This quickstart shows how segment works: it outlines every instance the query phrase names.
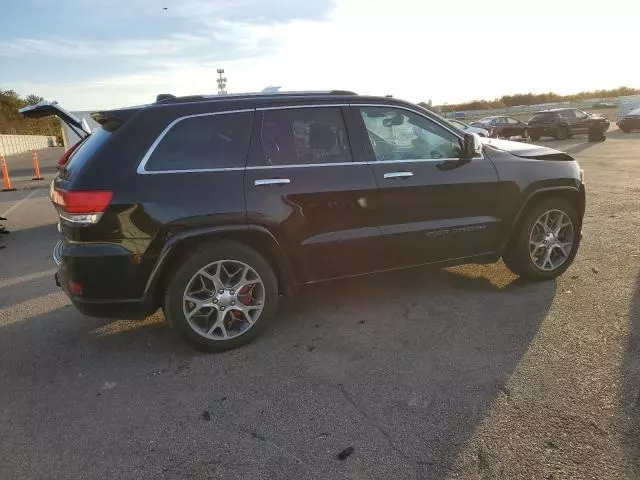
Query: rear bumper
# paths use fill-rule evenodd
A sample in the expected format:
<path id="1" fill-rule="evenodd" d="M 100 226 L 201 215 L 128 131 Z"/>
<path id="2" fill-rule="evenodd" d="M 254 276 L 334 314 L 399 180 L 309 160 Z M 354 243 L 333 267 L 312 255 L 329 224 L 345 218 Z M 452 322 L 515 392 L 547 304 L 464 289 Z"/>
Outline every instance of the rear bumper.
<path id="1" fill-rule="evenodd" d="M 91 256 L 70 256 L 67 250 L 63 241 L 59 241 L 53 249 L 53 260 L 57 267 L 55 278 L 56 285 L 63 290 L 77 309 L 85 315 L 95 317 L 129 319 L 142 319 L 154 312 L 155 308 L 150 298 L 129 298 L 123 297 L 98 298 L 88 295 L 71 293 L 70 282 L 74 282 L 82 285 L 84 294 L 85 285 L 89 291 L 112 292 L 122 291 L 122 285 L 129 284 L 126 271 L 120 271 L 121 275 L 114 276 L 112 270 L 105 268 L 99 257 L 94 261 Z M 109 264 L 117 266 L 123 263 L 112 258 Z M 102 279 L 105 283 L 104 288 L 100 288 Z"/>

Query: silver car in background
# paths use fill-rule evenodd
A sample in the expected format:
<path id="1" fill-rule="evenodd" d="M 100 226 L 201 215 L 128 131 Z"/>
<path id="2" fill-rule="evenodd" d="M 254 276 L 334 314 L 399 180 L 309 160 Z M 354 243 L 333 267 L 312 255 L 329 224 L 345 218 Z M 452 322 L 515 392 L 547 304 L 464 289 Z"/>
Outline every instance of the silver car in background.
<path id="1" fill-rule="evenodd" d="M 482 137 L 489 137 L 489 131 L 485 129 L 469 125 L 461 121 L 453 119 L 447 119 L 449 122 L 459 129 L 465 132 L 471 133 L 475 133 Z"/>

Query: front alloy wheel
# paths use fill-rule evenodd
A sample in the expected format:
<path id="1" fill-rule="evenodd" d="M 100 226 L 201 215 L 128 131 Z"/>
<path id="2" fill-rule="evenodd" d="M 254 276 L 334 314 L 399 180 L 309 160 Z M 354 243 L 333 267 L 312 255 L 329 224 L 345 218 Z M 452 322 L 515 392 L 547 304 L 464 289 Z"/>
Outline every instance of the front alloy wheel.
<path id="1" fill-rule="evenodd" d="M 563 273 L 571 264 L 576 255 L 580 240 L 580 232 L 581 224 L 580 217 L 572 204 L 562 198 L 552 198 L 542 201 L 529 208 L 522 219 L 518 221 L 502 257 L 505 264 L 511 271 L 522 277 L 533 280 L 543 280 L 553 278 Z"/>
<path id="2" fill-rule="evenodd" d="M 529 250 L 531 260 L 536 267 L 543 271 L 552 271 L 560 267 L 569 257 L 573 246 L 574 234 L 573 225 L 568 215 L 564 212 L 560 210 L 551 210 L 542 214 L 535 222 L 529 236 Z"/>

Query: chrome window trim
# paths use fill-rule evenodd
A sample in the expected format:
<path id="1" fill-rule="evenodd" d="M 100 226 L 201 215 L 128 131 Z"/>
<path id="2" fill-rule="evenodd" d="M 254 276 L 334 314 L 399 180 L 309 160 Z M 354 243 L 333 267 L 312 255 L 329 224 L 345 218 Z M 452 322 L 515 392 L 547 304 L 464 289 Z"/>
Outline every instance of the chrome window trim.
<path id="1" fill-rule="evenodd" d="M 202 173 L 213 172 L 236 171 L 244 171 L 246 167 L 220 167 L 222 168 L 198 169 L 186 169 L 172 170 L 150 171 L 146 171 L 142 172 L 138 171 L 138 173 L 148 175 L 164 174 L 187 173 Z"/>
<path id="2" fill-rule="evenodd" d="M 238 113 L 299 108 L 346 107 L 366 107 L 395 108 L 411 112 L 435 123 L 448 131 L 461 140 L 465 140 L 459 134 L 443 123 L 422 113 L 416 109 L 394 104 L 354 103 L 328 103 L 326 104 L 310 104 L 277 106 L 212 112 L 182 116 L 177 118 L 167 125 L 146 152 L 137 168 L 137 173 L 147 175 L 185 173 L 199 173 L 254 170 L 290 168 L 301 168 L 335 166 L 367 165 L 403 163 L 437 162 L 456 161 L 460 158 L 421 159 L 377 160 L 366 162 L 346 162 L 324 163 L 279 165 L 268 165 L 237 167 L 229 167 L 198 169 L 163 170 L 149 171 L 145 169 L 146 164 L 159 144 L 173 126 L 182 121 L 189 118 Z M 485 159 L 484 154 L 471 159 L 476 160 Z"/>
<path id="3" fill-rule="evenodd" d="M 210 112 L 199 114 L 195 114 L 179 117 L 169 123 L 156 139 L 151 145 L 143 157 L 137 168 L 137 174 L 152 174 L 175 173 L 186 173 L 201 172 L 216 171 L 237 170 L 241 170 L 245 167 L 232 167 L 209 169 L 189 169 L 148 171 L 145 167 L 148 161 L 159 144 L 170 130 L 177 124 L 182 121 L 187 119 L 201 117 L 227 114 L 234 113 L 239 113 L 254 112 L 256 109 L 250 109 L 230 110 L 215 112 Z"/>
<path id="4" fill-rule="evenodd" d="M 254 109 L 257 111 L 280 110 L 287 109 L 310 108 L 321 108 L 325 107 L 329 108 L 342 107 L 347 107 L 351 105 L 342 103 L 338 104 L 334 103 L 330 103 L 326 104 L 293 105 L 277 106 L 265 107 L 261 107 Z"/>
<path id="5" fill-rule="evenodd" d="M 269 165 L 247 166 L 246 169 L 249 170 L 280 169 L 281 168 L 303 168 L 314 167 L 337 166 L 367 165 L 369 162 L 328 162 L 326 163 L 321 163 L 299 164 L 277 165 Z"/>

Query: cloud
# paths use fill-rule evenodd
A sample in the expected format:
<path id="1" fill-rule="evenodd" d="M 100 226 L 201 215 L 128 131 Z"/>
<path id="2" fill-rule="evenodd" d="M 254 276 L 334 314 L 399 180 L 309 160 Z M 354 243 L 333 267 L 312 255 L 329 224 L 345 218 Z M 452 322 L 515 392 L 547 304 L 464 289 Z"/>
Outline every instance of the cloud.
<path id="1" fill-rule="evenodd" d="M 70 84 L 49 85 L 43 73 L 39 84 L 24 81 L 10 86 L 20 92 L 33 93 L 55 99 L 74 109 L 114 107 L 153 101 L 157 93 L 191 94 L 215 92 L 216 68 L 225 67 L 230 92 L 257 91 L 268 85 L 280 85 L 285 89 L 350 89 L 365 94 L 389 94 L 417 102 L 431 98 L 435 103 L 463 101 L 525 91 L 556 91 L 560 93 L 586 89 L 614 87 L 624 84 L 637 85 L 637 68 L 617 45 L 634 43 L 631 19 L 598 26 L 596 35 L 586 26 L 598 24 L 598 10 L 560 5 L 561 18 L 549 18 L 546 12 L 553 7 L 553 0 L 540 0 L 540 8 L 527 14 L 526 19 L 510 7 L 510 0 L 496 0 L 492 5 L 465 0 L 435 4 L 409 0 L 379 1 L 339 0 L 332 4 L 295 0 L 274 0 L 269 4 L 253 0 L 185 1 L 168 9 L 173 33 L 159 38 L 132 38 L 113 41 L 74 41 L 68 37 L 45 40 L 24 39 L 0 45 L 0 55 L 37 59 L 41 55 L 68 58 Z M 113 66 L 111 75 L 91 77 L 91 67 L 75 73 L 72 62 L 79 59 Z M 574 45 L 578 35 L 581 40 L 580 48 L 571 48 L 568 54 L 557 54 L 559 42 Z M 150 4 L 144 0 L 130 0 L 136 16 Z M 620 8 L 640 9 L 632 0 L 610 0 Z M 601 68 L 593 60 L 605 59 L 616 68 Z M 562 24 L 553 35 L 547 35 L 546 25 Z M 617 38 L 615 45 L 605 39 Z"/>
<path id="2" fill-rule="evenodd" d="M 167 38 L 155 39 L 134 39 L 111 42 L 83 41 L 76 41 L 63 38 L 40 39 L 26 38 L 21 38 L 6 42 L 0 42 L 0 56 L 11 57 L 18 57 L 39 56 L 82 59 L 97 59 L 107 57 L 164 56 L 173 55 L 211 44 L 211 38 L 187 34 L 174 34 Z"/>

